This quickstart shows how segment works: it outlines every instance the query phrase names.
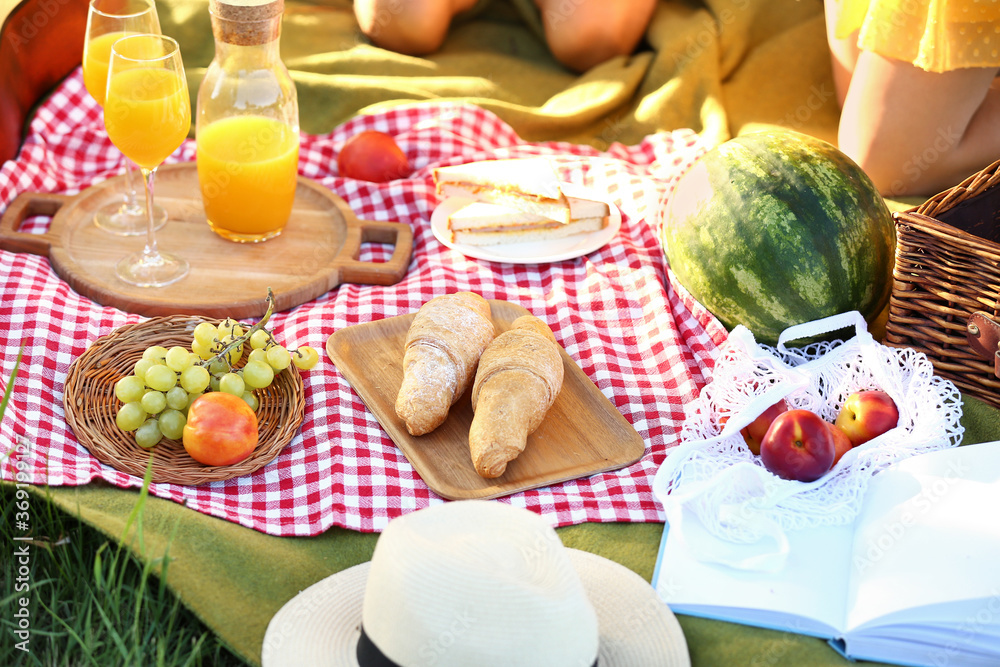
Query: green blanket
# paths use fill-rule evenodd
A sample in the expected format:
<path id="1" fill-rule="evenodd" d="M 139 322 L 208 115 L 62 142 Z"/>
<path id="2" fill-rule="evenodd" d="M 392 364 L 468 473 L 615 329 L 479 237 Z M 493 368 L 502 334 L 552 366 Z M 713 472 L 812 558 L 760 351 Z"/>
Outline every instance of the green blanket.
<path id="1" fill-rule="evenodd" d="M 335 528 L 315 537 L 300 538 L 274 537 L 186 509 L 176 503 L 150 496 L 147 500 L 144 517 L 144 533 L 148 557 L 162 556 L 172 533 L 168 584 L 183 601 L 238 654 L 253 664 L 259 664 L 265 630 L 272 615 L 299 592 L 330 574 L 370 559 L 378 535 Z M 680 619 L 694 665 L 767 665 L 795 667 L 848 664 L 821 639 L 681 615 Z M 620 563 L 651 581 L 663 524 L 600 524 L 590 523 L 557 529 L 565 545 L 595 553 Z M 51 497 L 57 505 L 103 531 L 112 539 L 120 538 L 139 493 L 134 490 L 121 490 L 102 484 L 51 489 Z M 966 430 L 964 444 L 992 441 L 1000 431 L 1000 412 L 977 400 L 966 398 L 962 423 Z"/>
<path id="2" fill-rule="evenodd" d="M 553 60 L 539 36 L 538 16 L 528 0 L 494 1 L 478 16 L 455 24 L 442 51 L 428 58 L 407 57 L 377 49 L 366 42 L 357 31 L 350 3 L 344 0 L 310 4 L 288 2 L 281 51 L 298 87 L 302 130 L 324 134 L 356 114 L 375 111 L 387 105 L 435 99 L 469 100 L 494 112 L 528 141 L 563 140 L 605 148 L 615 142 L 633 144 L 655 131 L 692 128 L 714 143 L 766 125 L 780 125 L 834 141 L 838 114 L 826 48 L 821 0 L 711 0 L 704 5 L 676 0 L 661 0 L 645 41 L 633 57 L 613 60 L 580 76 L 566 71 Z M 313 538 L 277 538 L 194 512 L 167 500 L 148 498 L 143 525 L 149 556 L 161 555 L 173 530 L 168 584 L 195 613 L 244 659 L 257 664 L 268 619 L 292 596 L 325 576 L 370 558 L 377 536 L 335 528 Z M 680 617 L 695 665 L 820 665 L 845 663 L 820 639 L 689 617 Z M 616 560 L 650 580 L 663 525 L 659 524 L 586 524 L 558 530 L 565 544 Z M 164 32 L 180 39 L 194 93 L 214 52 L 205 0 L 159 0 L 158 6 Z M 114 538 L 120 536 L 138 493 L 94 483 L 88 487 L 51 489 L 53 501 Z M 968 443 L 995 439 L 1000 413 L 969 400 L 964 417 Z"/>
<path id="3" fill-rule="evenodd" d="M 280 52 L 298 87 L 302 130 L 322 134 L 359 113 L 371 112 L 385 105 L 434 99 L 459 99 L 476 103 L 496 113 L 527 141 L 564 140 L 604 148 L 614 142 L 634 144 L 655 131 L 693 128 L 715 143 L 763 125 L 782 125 L 832 141 L 836 138 L 837 108 L 826 47 L 821 0 L 711 0 L 705 5 L 674 0 L 661 0 L 645 39 L 633 57 L 614 59 L 582 75 L 568 72 L 553 59 L 540 35 L 540 19 L 530 0 L 495 0 L 474 18 L 455 22 L 442 50 L 426 58 L 408 57 L 373 47 L 358 30 L 349 1 L 323 0 L 311 4 L 287 0 Z M 179 39 L 194 93 L 214 52 L 206 0 L 157 0 L 163 31 Z"/>

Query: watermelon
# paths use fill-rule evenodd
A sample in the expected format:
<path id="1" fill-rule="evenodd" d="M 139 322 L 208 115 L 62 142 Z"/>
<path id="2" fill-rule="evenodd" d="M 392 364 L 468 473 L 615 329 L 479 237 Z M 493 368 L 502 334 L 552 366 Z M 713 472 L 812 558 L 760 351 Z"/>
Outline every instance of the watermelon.
<path id="1" fill-rule="evenodd" d="M 830 143 L 793 131 L 773 130 L 739 136 L 710 150 L 680 178 L 661 211 L 660 237 L 669 265 L 678 281 L 729 330 L 742 323 L 760 343 L 773 344 L 786 327 L 857 309 L 870 324 L 886 307 L 890 296 L 896 237 L 892 216 L 876 187 L 858 165 Z"/>

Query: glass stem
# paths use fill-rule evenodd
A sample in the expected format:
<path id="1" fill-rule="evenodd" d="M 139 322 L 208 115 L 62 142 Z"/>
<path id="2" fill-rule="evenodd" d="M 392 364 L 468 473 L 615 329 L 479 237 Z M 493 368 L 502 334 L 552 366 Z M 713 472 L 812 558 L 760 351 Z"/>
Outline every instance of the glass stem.
<path id="1" fill-rule="evenodd" d="M 147 233 L 146 243 L 144 249 L 144 254 L 146 261 L 159 261 L 159 256 L 156 238 L 155 237 L 155 224 L 153 210 L 153 193 L 154 179 L 156 168 L 150 169 L 140 168 L 144 182 L 146 209 Z"/>
<path id="2" fill-rule="evenodd" d="M 129 158 L 125 158 L 126 162 L 125 175 L 125 199 L 121 210 L 123 214 L 135 216 L 142 214 L 142 208 L 137 199 L 137 192 L 135 175 L 136 167 Z"/>

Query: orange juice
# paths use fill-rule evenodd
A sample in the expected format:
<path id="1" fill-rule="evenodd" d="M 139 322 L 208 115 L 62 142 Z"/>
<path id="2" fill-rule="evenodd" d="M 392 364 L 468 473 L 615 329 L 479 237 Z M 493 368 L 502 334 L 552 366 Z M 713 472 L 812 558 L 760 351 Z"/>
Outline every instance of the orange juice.
<path id="1" fill-rule="evenodd" d="M 199 128 L 197 138 L 197 167 L 204 206 L 209 225 L 220 235 L 234 241 L 260 241 L 280 234 L 290 216 L 297 184 L 297 170 L 299 145 L 297 132 L 289 125 L 278 120 L 257 116 L 230 116 Z"/>
<path id="2" fill-rule="evenodd" d="M 105 106 L 105 125 L 112 142 L 128 157 L 143 169 L 157 168 L 182 142 L 190 130 L 190 102 L 185 79 L 174 71 L 160 68 L 137 67 L 116 72 L 109 81 Z"/>
<path id="3" fill-rule="evenodd" d="M 100 105 L 104 106 L 111 48 L 115 41 L 127 34 L 121 31 L 104 34 L 89 40 L 85 46 L 86 53 L 83 62 L 83 76 L 85 86 L 88 92 Z"/>

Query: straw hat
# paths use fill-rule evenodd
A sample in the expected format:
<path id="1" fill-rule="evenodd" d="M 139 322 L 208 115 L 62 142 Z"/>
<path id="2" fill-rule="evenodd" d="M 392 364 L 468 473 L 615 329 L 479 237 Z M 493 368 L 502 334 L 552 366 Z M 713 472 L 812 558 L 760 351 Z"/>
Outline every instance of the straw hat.
<path id="1" fill-rule="evenodd" d="M 499 502 L 467 500 L 432 506 L 392 520 L 379 538 L 371 561 L 339 572 L 306 589 L 281 608 L 267 627 L 262 650 L 262 667 L 397 665 L 401 667 L 533 666 L 546 667 L 689 666 L 687 645 L 677 620 L 647 582 L 627 568 L 596 555 L 564 547 L 555 531 L 535 513 Z"/>

